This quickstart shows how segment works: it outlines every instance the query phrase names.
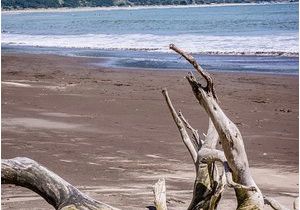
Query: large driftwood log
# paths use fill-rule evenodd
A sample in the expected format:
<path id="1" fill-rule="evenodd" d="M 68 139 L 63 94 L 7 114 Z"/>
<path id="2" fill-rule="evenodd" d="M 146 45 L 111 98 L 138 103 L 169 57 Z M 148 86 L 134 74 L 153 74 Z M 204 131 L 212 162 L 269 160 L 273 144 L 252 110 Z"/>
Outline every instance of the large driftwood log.
<path id="1" fill-rule="evenodd" d="M 101 202 L 95 200 L 82 193 L 76 188 L 51 171 L 32 160 L 28 158 L 20 157 L 12 159 L 6 159 L 2 160 L 1 167 L 1 180 L 2 184 L 13 184 L 19 186 L 25 187 L 37 193 L 42 197 L 57 210 L 117 210 L 117 209 Z"/>
<path id="2" fill-rule="evenodd" d="M 57 210 L 119 210 L 119 209 L 93 199 L 84 194 L 75 187 L 67 182 L 59 176 L 33 160 L 25 157 L 17 157 L 12 159 L 3 159 L 1 162 L 1 184 L 12 184 L 30 189 L 38 194 Z M 154 203 L 157 210 L 167 210 L 166 199 L 166 188 L 164 179 L 160 179 L 155 184 L 153 188 L 154 196 Z"/>
<path id="3" fill-rule="evenodd" d="M 189 209 L 216 209 L 219 200 L 225 184 L 226 185 L 235 189 L 238 206 L 237 207 L 238 210 L 259 210 L 263 209 L 265 203 L 276 209 L 285 209 L 277 201 L 264 199 L 262 194 L 251 175 L 248 160 L 244 146 L 243 140 L 239 130 L 235 124 L 228 118 L 219 105 L 214 86 L 213 78 L 206 72 L 200 66 L 193 57 L 175 46 L 174 44 L 170 44 L 169 48 L 184 57 L 206 81 L 205 86 L 198 82 L 191 72 L 186 78 L 191 86 L 194 94 L 199 103 L 205 110 L 209 118 L 209 127 L 208 132 L 204 141 L 199 140 L 199 136 L 196 132 L 187 122 L 184 117 L 180 117 L 181 113 L 177 114 L 165 89 L 162 91 L 175 123 L 179 130 L 184 143 L 188 149 L 191 155 L 196 168 L 196 178 L 193 198 L 191 203 Z M 216 177 L 217 172 L 214 164 L 217 160 L 224 165 L 224 173 L 226 178 L 224 183 L 222 176 L 218 180 Z M 220 140 L 223 151 L 218 150 L 215 148 L 218 140 Z M 188 135 L 186 128 L 191 129 L 194 140 L 193 142 Z"/>
<path id="4" fill-rule="evenodd" d="M 244 146 L 243 140 L 239 130 L 235 124 L 227 117 L 217 102 L 217 97 L 214 88 L 213 80 L 208 73 L 204 71 L 192 56 L 184 52 L 171 43 L 170 48 L 184 57 L 187 61 L 193 65 L 196 70 L 206 81 L 206 86 L 201 85 L 191 73 L 186 77 L 191 85 L 193 93 L 200 104 L 205 110 L 212 122 L 218 134 L 224 153 L 224 157 L 219 155 L 223 152 L 213 149 L 207 154 L 207 158 L 211 161 L 217 160 L 223 162 L 224 167 L 228 166 L 227 170 L 231 172 L 233 180 L 241 186 L 247 186 L 245 187 L 235 187 L 235 189 L 239 210 L 246 209 L 263 209 L 264 203 L 264 199 L 262 194 L 252 178 L 247 157 Z M 203 159 L 199 153 L 202 162 L 208 160 L 205 158 Z"/>

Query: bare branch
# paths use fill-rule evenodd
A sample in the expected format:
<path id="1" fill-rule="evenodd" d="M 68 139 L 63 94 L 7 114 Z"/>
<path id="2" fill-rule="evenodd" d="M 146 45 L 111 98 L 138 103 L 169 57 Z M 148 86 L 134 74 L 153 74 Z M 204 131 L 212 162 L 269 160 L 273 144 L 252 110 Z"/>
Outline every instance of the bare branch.
<path id="1" fill-rule="evenodd" d="M 197 159 L 198 155 L 196 151 L 195 147 L 186 130 L 186 127 L 190 127 L 190 129 L 194 129 L 186 121 L 181 112 L 181 117 L 177 114 L 168 95 L 166 88 L 162 92 L 166 100 L 169 109 L 171 113 L 175 123 L 180 131 L 181 136 L 193 159 L 196 169 L 196 177 L 194 185 L 193 196 L 192 200 L 188 208 L 190 210 L 194 210 L 201 209 L 208 210 L 209 208 L 212 210 L 216 209 L 221 197 L 222 190 L 220 189 L 217 194 L 215 194 L 216 190 L 215 186 L 217 181 L 211 178 L 214 177 L 216 170 L 214 167 L 210 167 L 215 164 L 213 162 L 212 164 L 200 163 Z M 194 130 L 194 138 L 199 138 L 196 133 Z"/>
<path id="2" fill-rule="evenodd" d="M 289 210 L 289 209 L 282 205 L 276 200 L 272 198 L 268 197 L 264 197 L 264 200 L 265 204 L 269 205 L 270 206 L 275 210 Z"/>
<path id="3" fill-rule="evenodd" d="M 155 184 L 153 188 L 154 196 L 154 202 L 156 209 L 157 210 L 167 210 L 166 199 L 166 192 L 165 179 L 159 179 Z"/>
<path id="4" fill-rule="evenodd" d="M 193 65 L 193 66 L 202 77 L 206 80 L 207 84 L 208 85 L 204 88 L 208 93 L 211 92 L 214 98 L 217 99 L 217 98 L 214 87 L 213 79 L 210 75 L 210 74 L 205 71 L 196 61 L 194 58 L 194 57 L 178 48 L 173 44 L 170 44 L 169 47 L 172 50 L 176 52 L 186 59 L 189 63 Z"/>
<path id="5" fill-rule="evenodd" d="M 199 136 L 198 131 L 199 130 L 194 129 L 188 122 L 183 115 L 181 111 L 180 110 L 178 115 L 185 125 L 185 127 L 189 129 L 189 131 L 190 129 L 193 135 L 193 139 L 196 141 L 194 141 L 196 146 L 197 146 L 198 150 L 201 148 L 203 143 Z"/>
<path id="6" fill-rule="evenodd" d="M 188 134 L 182 121 L 177 114 L 175 108 L 174 108 L 170 99 L 168 95 L 167 89 L 163 89 L 162 92 L 165 98 L 170 111 L 174 120 L 174 121 L 178 128 L 181 135 L 182 139 L 190 154 L 192 158 L 194 163 L 196 163 L 197 159 L 197 152 Z"/>

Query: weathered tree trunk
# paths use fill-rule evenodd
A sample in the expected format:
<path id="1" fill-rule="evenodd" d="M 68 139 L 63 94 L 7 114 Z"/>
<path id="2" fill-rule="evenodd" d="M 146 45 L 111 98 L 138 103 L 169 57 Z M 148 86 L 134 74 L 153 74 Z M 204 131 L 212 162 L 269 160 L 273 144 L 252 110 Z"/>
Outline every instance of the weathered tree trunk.
<path id="1" fill-rule="evenodd" d="M 171 43 L 170 48 L 182 56 L 193 65 L 193 66 L 206 81 L 206 86 L 202 86 L 191 73 L 186 77 L 191 85 L 194 94 L 200 104 L 205 110 L 213 124 L 213 128 L 210 122 L 210 129 L 216 129 L 219 138 L 224 152 L 215 149 L 215 142 L 210 139 L 206 138 L 205 142 L 211 142 L 209 147 L 203 145 L 198 152 L 198 155 L 196 163 L 200 162 L 210 164 L 219 161 L 223 163 L 227 180 L 230 186 L 234 187 L 235 189 L 238 205 L 237 209 L 241 210 L 246 209 L 263 209 L 264 203 L 263 196 L 259 189 L 256 185 L 251 175 L 242 137 L 236 125 L 224 114 L 217 101 L 217 97 L 214 88 L 213 80 L 207 72 L 205 72 L 192 56 L 184 52 Z M 211 171 L 207 171 L 200 175 L 202 178 L 207 176 Z M 174 120 L 180 130 L 184 130 L 178 124 L 178 120 Z M 232 174 L 233 181 L 228 177 Z M 174 113 L 172 113 L 173 119 L 174 117 Z M 200 191 L 197 194 L 199 195 Z"/>
<path id="2" fill-rule="evenodd" d="M 42 166 L 36 162 L 28 158 L 18 157 L 13 159 L 6 159 L 2 160 L 1 167 L 1 180 L 2 184 L 13 184 L 19 186 L 25 187 L 37 193 L 56 209 L 61 210 L 106 210 L 117 210 L 117 208 L 114 208 L 106 204 L 97 201 L 80 192 L 78 189 L 73 186 L 51 171 Z"/>
<path id="3" fill-rule="evenodd" d="M 205 210 L 216 209 L 225 185 L 238 189 L 244 189 L 247 191 L 257 190 L 255 188 L 242 185 L 234 182 L 231 175 L 230 170 L 223 152 L 215 149 L 219 138 L 219 136 L 212 122 L 209 118 L 209 127 L 204 141 L 201 140 L 197 132 L 187 121 L 181 113 L 177 114 L 168 95 L 166 88 L 162 92 L 164 96 L 175 123 L 177 125 L 183 141 L 191 155 L 196 171 L 196 177 L 194 185 L 193 196 L 192 200 L 188 209 L 191 210 L 197 210 L 201 209 Z M 224 167 L 224 173 L 220 176 L 218 176 L 218 171 L 214 161 L 220 161 Z M 193 135 L 193 139 L 190 138 L 186 129 L 186 128 L 190 129 Z"/>
<path id="4" fill-rule="evenodd" d="M 191 210 L 204 209 L 202 210 L 216 209 L 223 190 L 223 185 L 224 185 L 217 175 L 217 169 L 214 165 L 214 163 L 206 164 L 208 163 L 199 162 L 198 155 L 201 148 L 215 148 L 218 138 L 218 134 L 216 133 L 212 123 L 208 124 L 210 125 L 204 143 L 199 136 L 197 130 L 193 129 L 191 125 L 187 121 L 184 117 L 180 111 L 178 115 L 168 95 L 166 88 L 162 92 L 164 96 L 175 123 L 177 126 L 181 135 L 182 139 L 188 150 L 192 158 L 194 165 L 195 165 L 196 175 L 193 192 L 193 197 L 188 209 Z M 190 129 L 193 134 L 193 139 L 190 138 L 186 129 L 186 128 Z"/>

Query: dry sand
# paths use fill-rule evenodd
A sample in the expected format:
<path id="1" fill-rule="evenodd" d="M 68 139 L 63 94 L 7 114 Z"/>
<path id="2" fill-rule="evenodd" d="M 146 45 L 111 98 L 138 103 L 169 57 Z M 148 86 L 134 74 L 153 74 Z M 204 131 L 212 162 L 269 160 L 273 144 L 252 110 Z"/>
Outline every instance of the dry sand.
<path id="1" fill-rule="evenodd" d="M 194 175 L 192 162 L 181 140 L 177 129 L 172 120 L 160 91 L 162 87 L 167 87 L 176 109 L 181 109 L 192 125 L 201 132 L 206 132 L 208 118 L 197 103 L 185 78 L 186 72 L 176 71 L 113 70 L 88 65 L 96 59 L 86 58 L 73 58 L 48 55 L 2 54 L 2 158 L 12 158 L 18 156 L 30 157 L 46 166 L 94 198 L 123 209 L 145 209 L 153 204 L 152 185 L 160 177 L 166 177 L 169 209 L 186 209 L 190 201 Z M 242 133 L 255 180 L 265 194 L 276 198 L 290 207 L 298 192 L 298 77 L 234 73 L 214 73 L 217 92 L 223 109 L 238 126 Z M 34 193 L 26 189 L 13 186 L 2 186 L 2 209 L 53 209 L 49 205 Z M 222 202 L 222 210 L 235 209 L 233 191 L 228 189 Z"/>

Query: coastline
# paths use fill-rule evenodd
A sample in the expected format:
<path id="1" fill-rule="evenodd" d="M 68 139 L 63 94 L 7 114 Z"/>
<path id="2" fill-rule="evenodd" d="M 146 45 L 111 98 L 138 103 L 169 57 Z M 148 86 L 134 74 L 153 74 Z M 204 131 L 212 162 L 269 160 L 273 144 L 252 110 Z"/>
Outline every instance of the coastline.
<path id="1" fill-rule="evenodd" d="M 36 160 L 95 198 L 118 207 L 136 210 L 143 209 L 152 204 L 151 186 L 159 177 L 165 177 L 167 181 L 168 195 L 171 199 L 169 205 L 170 209 L 185 209 L 189 203 L 190 195 L 193 184 L 194 169 L 187 151 L 181 141 L 176 127 L 173 122 L 160 92 L 162 87 L 167 87 L 175 107 L 181 109 L 191 124 L 196 126 L 201 134 L 207 130 L 207 117 L 196 102 L 182 71 L 160 71 L 117 69 L 89 65 L 96 60 L 102 62 L 100 58 L 68 57 L 53 55 L 42 55 L 2 53 L 2 158 L 10 158 L 18 156 L 26 156 Z M 266 194 L 275 198 L 287 206 L 291 206 L 293 201 L 298 195 L 299 152 L 298 147 L 298 117 L 299 113 L 298 76 L 266 75 L 243 73 L 213 73 L 216 84 L 216 90 L 223 109 L 240 129 L 244 139 L 246 150 L 255 180 Z M 31 209 L 39 205 L 39 209 L 49 209 L 48 204 L 30 192 L 18 187 L 4 186 L 2 196 L 2 209 Z M 231 210 L 235 201 L 224 196 L 225 210 Z M 232 195 L 233 191 L 229 189 L 226 195 Z"/>
<path id="2" fill-rule="evenodd" d="M 107 48 L 84 46 L 55 46 L 28 45 L 23 43 L 20 45 L 9 42 L 4 44 L 2 41 L 2 49 L 3 47 L 7 50 L 11 50 L 17 52 L 23 50 L 24 53 L 30 53 L 35 54 L 32 51 L 38 52 L 38 49 L 43 49 L 51 51 L 51 49 L 60 49 L 63 51 L 72 51 L 88 50 L 114 52 L 112 51 L 119 52 L 129 52 L 154 53 L 177 54 L 174 52 L 169 50 L 167 44 L 162 48 L 152 47 L 154 48 L 118 48 L 110 47 L 112 48 Z M 299 52 L 295 52 L 273 51 L 269 52 L 259 51 L 252 52 L 238 51 L 200 51 L 198 52 L 191 52 L 192 54 L 206 56 L 246 56 L 269 57 L 280 57 L 299 58 Z"/>
<path id="3" fill-rule="evenodd" d="M 97 74 L 98 70 L 106 72 L 124 73 L 128 73 L 132 74 L 140 72 L 145 73 L 150 72 L 148 73 L 169 74 L 167 73 L 176 74 L 182 74 L 186 73 L 190 71 L 195 71 L 191 68 L 186 69 L 178 68 L 172 68 L 168 69 L 158 68 L 133 67 L 117 66 L 106 65 L 105 63 L 109 61 L 110 57 L 102 57 L 80 56 L 66 55 L 47 53 L 42 54 L 29 52 L 18 52 L 12 51 L 14 52 L 2 52 L 3 57 L 20 57 L 31 58 L 40 57 L 44 59 L 48 57 L 55 60 L 58 59 L 58 63 L 61 60 L 68 61 L 66 62 L 73 61 L 79 62 L 80 69 L 84 67 L 89 71 L 97 70 L 93 73 Z M 299 77 L 299 73 L 295 74 L 285 73 L 261 72 L 249 71 L 237 71 L 223 70 L 225 71 L 208 70 L 209 73 L 215 75 L 219 75 L 223 77 L 232 76 L 234 77 L 237 76 L 239 77 L 252 75 L 259 77 L 268 77 L 283 78 L 281 79 L 288 78 L 294 78 Z M 70 72 L 69 68 L 65 71 Z M 235 56 L 234 54 L 229 56 Z M 200 60 L 200 65 L 202 65 Z M 191 66 L 187 63 L 189 67 Z"/>
<path id="4" fill-rule="evenodd" d="M 34 56 L 40 54 L 47 55 L 54 55 L 78 58 L 84 58 L 93 60 L 88 65 L 101 68 L 123 69 L 132 70 L 134 71 L 144 69 L 142 70 L 159 71 L 161 70 L 166 71 L 186 71 L 190 70 L 190 65 L 183 59 L 178 59 L 175 53 L 171 51 L 167 52 L 156 52 L 137 50 L 104 49 L 76 48 L 37 47 L 25 46 L 16 46 L 2 45 L 2 52 L 5 54 L 30 54 Z M 279 55 L 253 55 L 221 54 L 199 54 L 191 53 L 197 60 L 201 60 L 201 65 L 205 67 L 209 72 L 224 73 L 245 73 L 267 75 L 291 75 L 295 76 L 299 75 L 298 67 L 299 57 Z M 100 62 L 97 61 L 99 58 Z"/>
<path id="5" fill-rule="evenodd" d="M 1 10 L 2 14 L 12 14 L 25 13 L 29 13 L 60 12 L 80 12 L 99 11 L 120 10 L 127 10 L 148 9 L 155 9 L 176 8 L 188 8 L 209 7 L 215 7 L 236 6 L 258 5 L 280 4 L 299 4 L 299 2 L 281 1 L 277 1 L 279 2 L 274 1 L 274 2 L 251 3 L 215 3 L 209 4 L 187 5 L 159 5 L 139 6 L 135 6 L 121 7 L 117 6 L 105 7 L 88 7 L 66 8 L 45 8 L 31 9 L 9 10 Z"/>

